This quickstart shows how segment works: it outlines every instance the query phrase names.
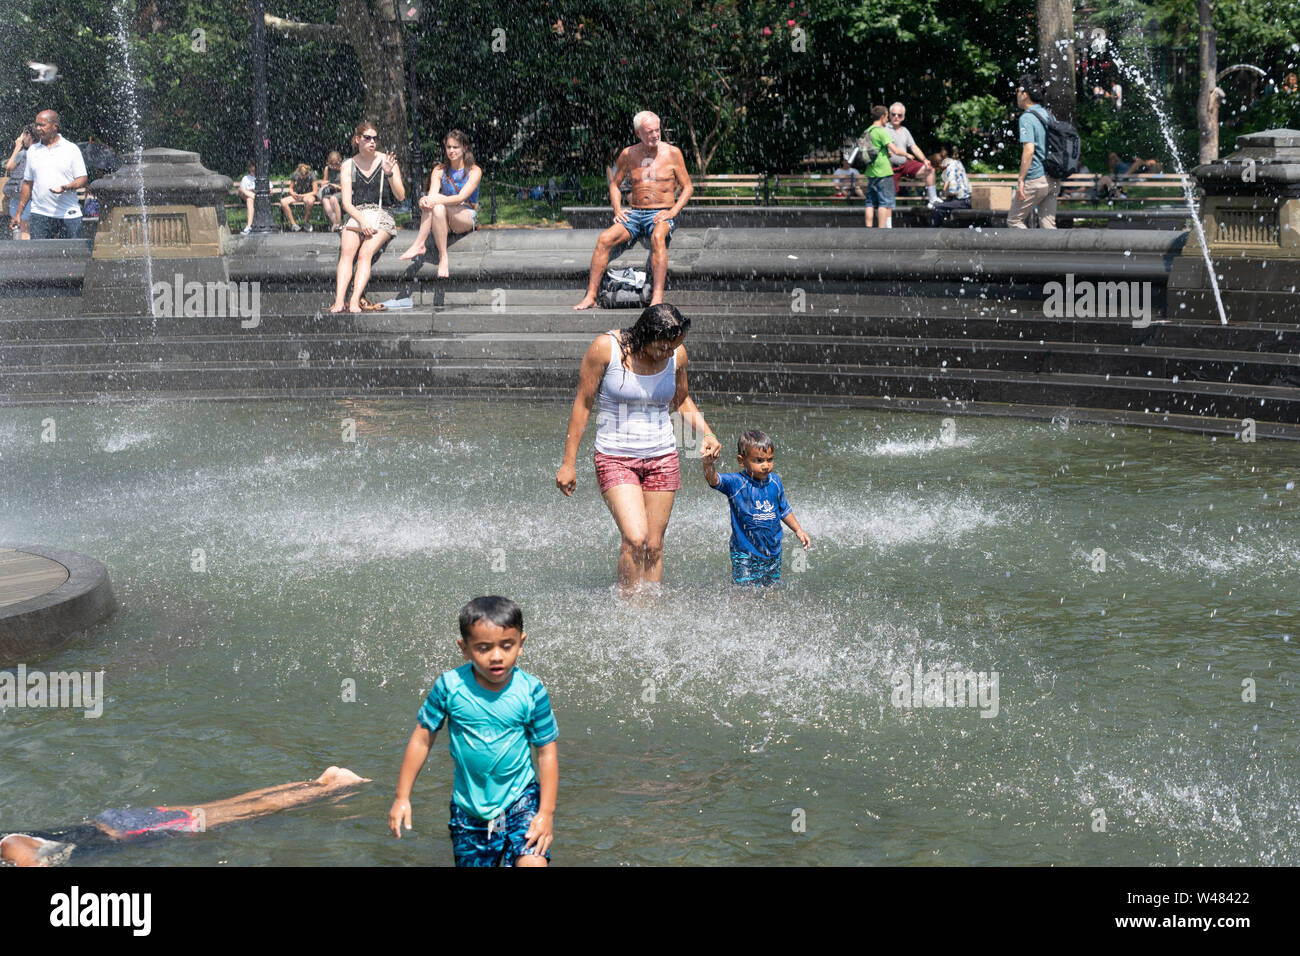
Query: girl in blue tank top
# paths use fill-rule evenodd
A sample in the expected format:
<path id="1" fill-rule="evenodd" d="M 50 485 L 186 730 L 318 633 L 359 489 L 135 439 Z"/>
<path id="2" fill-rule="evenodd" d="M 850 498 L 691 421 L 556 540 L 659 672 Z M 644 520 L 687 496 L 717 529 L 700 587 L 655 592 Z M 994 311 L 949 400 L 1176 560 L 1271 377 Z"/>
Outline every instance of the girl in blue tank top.
<path id="1" fill-rule="evenodd" d="M 475 162 L 468 137 L 461 130 L 451 130 L 444 139 L 445 161 L 434 168 L 431 175 L 428 193 L 418 201 L 422 212 L 419 231 L 411 246 L 400 255 L 399 259 L 413 259 L 426 255 L 428 235 L 432 232 L 438 256 L 438 277 L 449 278 L 449 265 L 447 253 L 447 238 L 449 233 L 464 234 L 476 229 L 478 201 L 482 170 Z"/>

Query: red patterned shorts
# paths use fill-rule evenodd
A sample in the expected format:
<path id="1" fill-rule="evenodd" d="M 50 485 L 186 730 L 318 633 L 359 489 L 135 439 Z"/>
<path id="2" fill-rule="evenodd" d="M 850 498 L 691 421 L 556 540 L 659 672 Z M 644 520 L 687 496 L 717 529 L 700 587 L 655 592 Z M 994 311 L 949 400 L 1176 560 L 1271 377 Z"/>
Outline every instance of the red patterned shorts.
<path id="1" fill-rule="evenodd" d="M 595 452 L 595 469 L 601 493 L 612 487 L 623 484 L 637 484 L 645 491 L 680 491 L 681 485 L 678 455 L 675 451 L 653 458 L 615 456 Z"/>

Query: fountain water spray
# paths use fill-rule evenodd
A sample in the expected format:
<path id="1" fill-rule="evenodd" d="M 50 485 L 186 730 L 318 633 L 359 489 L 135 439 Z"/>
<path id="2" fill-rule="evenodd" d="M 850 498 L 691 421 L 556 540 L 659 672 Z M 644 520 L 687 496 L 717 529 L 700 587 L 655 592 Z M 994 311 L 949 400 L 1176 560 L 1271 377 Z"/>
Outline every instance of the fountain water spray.
<path id="1" fill-rule="evenodd" d="M 1198 237 L 1222 324 L 1229 324 L 1213 264 L 1210 258 L 1208 242 L 1201 219 L 1191 180 L 1182 162 L 1172 136 L 1171 126 L 1163 105 L 1163 96 L 1157 93 L 1148 57 L 1145 72 L 1129 64 L 1112 48 L 1111 53 L 1112 60 L 1131 82 L 1145 90 L 1148 95 L 1148 100 L 1156 114 L 1162 134 L 1173 162 L 1182 180 L 1182 186 L 1185 198 L 1192 215 L 1192 223 Z"/>
<path id="2" fill-rule="evenodd" d="M 119 95 L 127 107 L 129 130 L 129 146 L 134 165 L 141 216 L 141 229 L 145 250 L 146 280 L 143 292 L 147 304 L 146 313 L 154 317 L 152 292 L 153 284 L 152 261 L 150 245 L 148 216 L 141 163 L 143 150 L 137 95 L 138 85 L 132 63 L 127 27 L 129 14 L 126 5 L 126 0 L 116 0 L 113 6 L 117 27 L 115 38 L 121 50 L 125 82 L 119 83 Z M 119 78 L 123 73 L 115 73 Z M 156 331 L 156 318 L 154 324 Z"/>

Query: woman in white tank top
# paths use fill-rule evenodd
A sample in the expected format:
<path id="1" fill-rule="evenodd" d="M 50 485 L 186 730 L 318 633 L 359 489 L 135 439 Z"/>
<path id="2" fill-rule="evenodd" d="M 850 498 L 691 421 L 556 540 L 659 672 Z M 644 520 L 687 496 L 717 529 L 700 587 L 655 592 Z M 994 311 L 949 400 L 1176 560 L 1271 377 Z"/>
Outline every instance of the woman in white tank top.
<path id="1" fill-rule="evenodd" d="M 595 339 L 582 360 L 579 383 L 567 431 L 563 462 L 556 475 L 556 484 L 567 497 L 576 489 L 576 456 L 593 405 L 597 405 L 596 470 L 600 489 L 622 537 L 618 566 L 618 583 L 626 593 L 644 582 L 661 582 L 664 537 L 676 491 L 680 487 L 679 466 L 670 413 L 680 411 L 684 427 L 703 437 L 701 452 L 705 457 L 720 451 L 720 445 L 687 392 L 687 356 L 682 344 L 690 323 L 674 306 L 663 304 L 648 307 L 631 329 L 608 331 Z"/>

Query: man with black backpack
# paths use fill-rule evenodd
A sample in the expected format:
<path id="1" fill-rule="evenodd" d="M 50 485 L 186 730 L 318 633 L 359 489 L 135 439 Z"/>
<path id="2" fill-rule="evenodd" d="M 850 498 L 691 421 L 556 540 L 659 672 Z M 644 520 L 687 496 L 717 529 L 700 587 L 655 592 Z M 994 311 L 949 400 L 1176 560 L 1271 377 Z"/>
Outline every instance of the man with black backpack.
<path id="1" fill-rule="evenodd" d="M 1027 228 L 1027 217 L 1037 206 L 1041 228 L 1056 229 L 1056 211 L 1059 180 L 1073 173 L 1073 168 L 1061 174 L 1059 169 L 1049 170 L 1058 174 L 1054 179 L 1046 167 L 1049 156 L 1049 129 L 1055 122 L 1041 104 L 1043 97 L 1042 84 L 1040 78 L 1033 74 L 1020 77 L 1016 95 L 1017 106 L 1022 110 L 1019 119 L 1019 141 L 1023 145 L 1018 180 L 1006 223 L 1011 228 Z M 1078 154 L 1076 146 L 1074 155 L 1076 167 Z M 1069 131 L 1078 137 L 1071 126 Z"/>

